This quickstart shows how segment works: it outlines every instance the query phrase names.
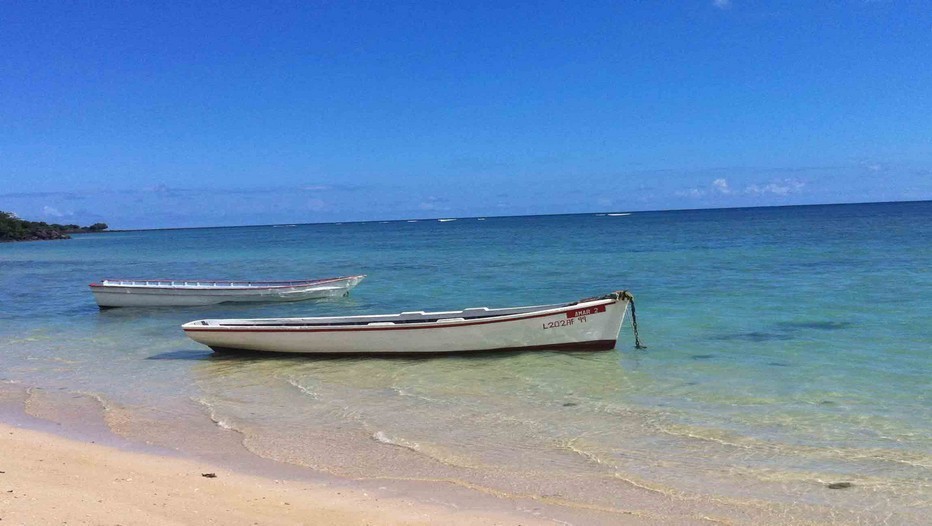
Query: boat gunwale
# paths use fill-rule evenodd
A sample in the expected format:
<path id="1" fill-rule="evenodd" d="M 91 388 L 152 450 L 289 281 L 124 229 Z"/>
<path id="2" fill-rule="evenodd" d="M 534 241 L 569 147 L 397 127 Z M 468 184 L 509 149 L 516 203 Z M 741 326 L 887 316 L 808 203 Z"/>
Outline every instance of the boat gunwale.
<path id="1" fill-rule="evenodd" d="M 118 279 L 108 278 L 96 283 L 89 284 L 90 288 L 99 290 L 123 288 L 171 290 L 176 291 L 228 290 L 261 290 L 289 288 L 351 280 L 356 278 L 363 279 L 367 275 L 352 275 L 339 277 L 316 279 L 318 280 L 272 281 L 226 280 L 207 280 L 153 279 Z M 161 282 L 163 283 L 182 282 L 205 283 L 266 283 L 271 285 L 265 286 L 247 286 L 243 287 L 225 286 L 221 288 L 212 288 L 208 286 L 185 286 L 169 285 L 107 284 L 107 281 Z"/>
<path id="2" fill-rule="evenodd" d="M 592 306 L 611 305 L 629 299 L 618 292 L 599 298 L 591 298 L 566 304 L 554 304 L 557 306 L 544 306 L 549 308 L 521 313 L 486 316 L 478 319 L 463 319 L 463 321 L 442 323 L 438 320 L 455 318 L 455 316 L 424 321 L 418 320 L 405 322 L 397 325 L 393 322 L 388 322 L 384 325 L 372 325 L 372 323 L 384 323 L 375 321 L 362 325 L 353 325 L 336 323 L 315 325 L 303 324 L 290 326 L 282 325 L 192 325 L 197 323 L 214 320 L 197 320 L 183 324 L 182 329 L 186 332 L 218 332 L 233 333 L 237 332 L 250 333 L 270 332 L 287 333 L 377 331 L 438 329 L 520 321 L 557 315 Z M 454 315 L 465 311 L 453 311 Z"/>

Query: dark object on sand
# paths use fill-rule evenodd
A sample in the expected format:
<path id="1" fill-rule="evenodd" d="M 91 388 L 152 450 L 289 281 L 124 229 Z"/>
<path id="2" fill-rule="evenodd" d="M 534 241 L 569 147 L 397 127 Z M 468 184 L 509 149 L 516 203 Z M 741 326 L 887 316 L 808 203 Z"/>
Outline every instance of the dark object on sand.
<path id="1" fill-rule="evenodd" d="M 207 478 L 215 478 L 218 476 L 214 473 L 202 473 L 201 476 Z"/>
<path id="2" fill-rule="evenodd" d="M 826 485 L 830 489 L 842 489 L 849 488 L 853 486 L 853 483 L 849 482 L 837 482 L 833 483 L 830 483 Z"/>

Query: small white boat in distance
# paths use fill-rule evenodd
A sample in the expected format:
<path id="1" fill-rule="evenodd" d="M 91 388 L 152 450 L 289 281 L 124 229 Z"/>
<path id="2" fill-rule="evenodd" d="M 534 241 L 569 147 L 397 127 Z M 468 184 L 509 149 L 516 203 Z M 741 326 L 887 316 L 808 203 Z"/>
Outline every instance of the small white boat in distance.
<path id="1" fill-rule="evenodd" d="M 614 348 L 628 305 L 634 298 L 626 291 L 618 291 L 603 296 L 560 304 L 491 309 L 485 307 L 446 312 L 405 312 L 398 314 L 336 317 L 198 320 L 181 325 L 188 337 L 217 351 L 241 350 L 286 353 L 388 354 L 439 353 L 477 351 L 588 350 L 609 350 Z"/>
<path id="2" fill-rule="evenodd" d="M 312 280 L 290 281 L 240 281 L 141 279 L 105 279 L 89 286 L 100 308 L 125 307 L 196 306 L 233 302 L 286 302 L 329 297 L 344 296 L 363 279 L 362 275 Z"/>

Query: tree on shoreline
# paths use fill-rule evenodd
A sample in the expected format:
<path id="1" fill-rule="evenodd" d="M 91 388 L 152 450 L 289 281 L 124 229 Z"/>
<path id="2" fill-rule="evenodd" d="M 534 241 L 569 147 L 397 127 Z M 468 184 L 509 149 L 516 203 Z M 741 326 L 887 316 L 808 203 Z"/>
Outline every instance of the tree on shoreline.
<path id="1" fill-rule="evenodd" d="M 0 242 L 15 241 L 42 240 L 69 239 L 71 233 L 100 232 L 107 230 L 108 225 L 104 223 L 99 223 L 86 227 L 82 227 L 72 224 L 67 225 L 51 224 L 44 222 L 33 222 L 20 219 L 14 213 L 0 211 Z"/>

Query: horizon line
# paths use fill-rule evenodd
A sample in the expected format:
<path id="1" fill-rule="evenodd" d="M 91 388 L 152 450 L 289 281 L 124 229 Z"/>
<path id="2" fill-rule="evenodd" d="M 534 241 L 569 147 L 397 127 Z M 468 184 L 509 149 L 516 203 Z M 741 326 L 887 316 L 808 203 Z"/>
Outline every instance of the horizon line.
<path id="1" fill-rule="evenodd" d="M 932 199 L 920 199 L 918 200 L 906 200 L 828 203 L 816 203 L 748 206 L 697 208 L 654 209 L 650 210 L 617 210 L 559 213 L 499 215 L 445 216 L 422 218 L 411 217 L 394 219 L 378 219 L 335 221 L 292 223 L 280 223 L 172 227 L 110 229 L 96 233 L 119 232 L 161 231 L 207 229 L 258 227 L 325 225 L 350 224 L 361 224 L 377 222 L 436 221 L 443 219 L 466 219 L 493 218 L 500 219 L 530 217 L 546 217 L 587 215 L 629 213 L 633 214 L 650 213 L 727 210 L 745 210 L 775 208 L 811 207 L 822 206 L 846 206 L 888 204 L 902 204 L 932 202 Z"/>

